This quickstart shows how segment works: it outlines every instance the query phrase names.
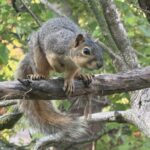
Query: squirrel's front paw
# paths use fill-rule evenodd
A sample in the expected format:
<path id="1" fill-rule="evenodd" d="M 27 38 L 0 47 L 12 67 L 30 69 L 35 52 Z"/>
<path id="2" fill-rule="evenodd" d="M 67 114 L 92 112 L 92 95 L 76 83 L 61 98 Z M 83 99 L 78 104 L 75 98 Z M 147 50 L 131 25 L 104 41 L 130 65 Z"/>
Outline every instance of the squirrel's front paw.
<path id="1" fill-rule="evenodd" d="M 74 88 L 74 81 L 72 80 L 66 80 L 65 79 L 64 84 L 63 90 L 65 91 L 66 95 L 71 96 L 69 95 L 73 94 L 75 86 Z"/>
<path id="2" fill-rule="evenodd" d="M 83 80 L 84 84 L 87 86 L 91 83 L 94 77 L 94 75 L 89 74 L 85 75 L 81 74 L 80 75 L 79 74 L 77 78 Z"/>
<path id="3" fill-rule="evenodd" d="M 46 79 L 46 77 L 42 75 L 36 74 L 29 74 L 28 76 L 27 74 L 27 79 L 35 80 L 39 80 Z"/>

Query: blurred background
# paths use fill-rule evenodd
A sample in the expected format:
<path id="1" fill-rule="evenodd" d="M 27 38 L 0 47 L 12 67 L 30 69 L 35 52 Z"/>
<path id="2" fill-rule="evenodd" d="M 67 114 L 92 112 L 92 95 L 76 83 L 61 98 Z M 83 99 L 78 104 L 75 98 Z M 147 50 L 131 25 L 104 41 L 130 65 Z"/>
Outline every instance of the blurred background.
<path id="1" fill-rule="evenodd" d="M 51 18 L 53 18 L 61 14 L 67 16 L 73 20 L 82 28 L 91 34 L 92 37 L 99 40 L 104 43 L 111 48 L 111 45 L 109 45 L 103 35 L 100 27 L 97 22 L 97 21 L 86 0 L 51 0 L 47 1 L 41 0 L 1 0 L 0 3 L 0 81 L 13 80 L 13 75 L 16 69 L 18 62 L 23 58 L 25 54 L 28 50 L 27 43 L 29 35 L 40 27 L 42 23 Z M 137 50 L 136 52 L 139 62 L 142 66 L 146 66 L 150 65 L 150 24 L 148 19 L 139 4 L 139 0 L 115 0 L 115 3 L 120 12 L 120 16 L 133 46 Z M 150 150 L 150 139 L 146 137 L 134 126 L 128 124 L 108 123 L 104 123 L 103 128 L 111 129 L 96 140 L 96 150 Z M 15 125 L 12 129 L 6 129 L 0 130 L 0 145 L 5 145 L 4 147 L 10 143 L 20 146 L 25 149 L 30 149 L 35 140 L 43 135 L 38 134 L 31 129 L 29 129 L 29 126 L 25 118 L 21 118 Z M 125 110 L 129 108 L 130 104 L 130 97 L 128 93 L 124 93 L 120 94 L 114 94 L 105 98 L 103 98 L 103 102 L 106 102 L 101 109 L 101 111 L 121 110 Z M 108 53 L 104 51 L 104 67 L 99 71 L 92 72 L 97 74 L 104 73 L 117 73 L 116 69 L 113 64 Z M 11 113 L 14 108 L 10 107 L 4 107 L 0 106 L 0 118 L 7 113 Z M 70 105 L 67 101 L 61 105 L 60 101 L 56 105 L 61 106 L 62 109 L 67 110 Z M 99 7 L 99 13 L 101 13 L 101 8 Z M 51 76 L 58 76 L 55 74 Z"/>

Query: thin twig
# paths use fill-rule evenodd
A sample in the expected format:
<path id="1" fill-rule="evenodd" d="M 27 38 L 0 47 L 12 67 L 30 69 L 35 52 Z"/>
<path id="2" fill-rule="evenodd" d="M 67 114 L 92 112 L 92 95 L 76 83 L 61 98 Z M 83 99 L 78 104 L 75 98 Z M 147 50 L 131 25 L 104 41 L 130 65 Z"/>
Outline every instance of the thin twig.
<path id="1" fill-rule="evenodd" d="M 103 49 L 107 51 L 107 52 L 110 56 L 112 59 L 117 59 L 115 60 L 121 61 L 121 57 L 115 53 L 112 49 L 107 46 L 102 42 L 101 41 L 97 41 L 102 47 Z"/>
<path id="2" fill-rule="evenodd" d="M 27 10 L 34 19 L 39 26 L 41 26 L 42 25 L 39 19 L 32 11 L 27 5 L 24 1 L 25 0 L 21 0 L 22 4 L 26 7 Z"/>
<path id="3" fill-rule="evenodd" d="M 58 16 L 64 16 L 60 10 L 58 9 L 56 5 L 52 4 L 46 0 L 40 0 L 40 2 L 46 6 L 51 10 Z"/>
<path id="4" fill-rule="evenodd" d="M 16 105 L 18 100 L 4 100 L 0 102 L 0 107 L 5 107 L 9 106 Z"/>

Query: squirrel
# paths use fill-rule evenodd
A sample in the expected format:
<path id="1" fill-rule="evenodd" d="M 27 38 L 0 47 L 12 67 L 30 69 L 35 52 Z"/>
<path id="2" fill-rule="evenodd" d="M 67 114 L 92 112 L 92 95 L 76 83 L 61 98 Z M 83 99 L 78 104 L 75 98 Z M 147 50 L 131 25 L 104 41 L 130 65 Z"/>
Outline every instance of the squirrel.
<path id="1" fill-rule="evenodd" d="M 91 81 L 93 76 L 89 75 L 84 75 L 80 73 L 80 68 L 86 68 L 92 70 L 101 68 L 103 64 L 102 54 L 102 50 L 101 46 L 97 43 L 85 32 L 80 29 L 73 21 L 66 17 L 61 17 L 55 18 L 49 20 L 42 25 L 39 30 L 31 34 L 28 44 L 29 52 L 25 55 L 24 59 L 20 62 L 17 70 L 15 74 L 15 79 L 24 79 L 30 77 L 33 79 L 39 79 L 44 77 L 48 78 L 49 72 L 54 71 L 59 73 L 63 72 L 65 73 L 64 86 L 63 88 L 66 94 L 67 95 L 71 95 L 74 90 L 74 79 L 77 78 L 82 79 L 85 83 L 89 84 Z M 43 133 L 50 134 L 60 133 L 62 136 L 71 138 L 76 139 L 85 133 L 86 133 L 86 125 L 85 121 L 82 121 L 76 117 L 63 113 L 54 107 L 50 101 L 42 100 L 35 101 L 33 100 L 19 100 L 19 107 L 21 111 L 22 111 L 29 120 L 29 123 L 38 129 Z"/>

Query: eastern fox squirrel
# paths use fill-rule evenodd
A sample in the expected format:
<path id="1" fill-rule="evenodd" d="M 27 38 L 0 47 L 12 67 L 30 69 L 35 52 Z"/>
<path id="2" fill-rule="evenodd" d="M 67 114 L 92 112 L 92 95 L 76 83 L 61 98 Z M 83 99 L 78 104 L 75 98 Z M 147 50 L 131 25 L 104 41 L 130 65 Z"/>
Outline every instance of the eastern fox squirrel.
<path id="1" fill-rule="evenodd" d="M 74 78 L 78 77 L 82 79 L 87 83 L 90 83 L 92 76 L 84 75 L 80 74 L 80 68 L 97 69 L 103 66 L 102 53 L 102 48 L 96 43 L 83 31 L 79 28 L 76 24 L 66 17 L 61 17 L 52 19 L 43 24 L 41 28 L 36 32 L 31 35 L 29 41 L 29 51 L 24 58 L 20 63 L 15 76 L 16 79 L 23 79 L 32 74 L 35 76 L 32 78 L 37 78 L 43 76 L 48 77 L 50 71 L 63 72 L 65 73 L 64 90 L 67 95 L 69 95 L 73 92 L 74 88 Z M 66 114 L 64 114 L 56 109 L 54 107 L 51 102 L 42 100 L 35 101 L 33 100 L 20 100 L 19 105 L 20 108 L 27 117 L 32 125 L 37 128 L 42 132 L 50 134 L 58 132 L 64 136 L 68 136 L 70 138 L 77 138 L 81 136 L 85 131 L 86 123 L 76 118 Z"/>

